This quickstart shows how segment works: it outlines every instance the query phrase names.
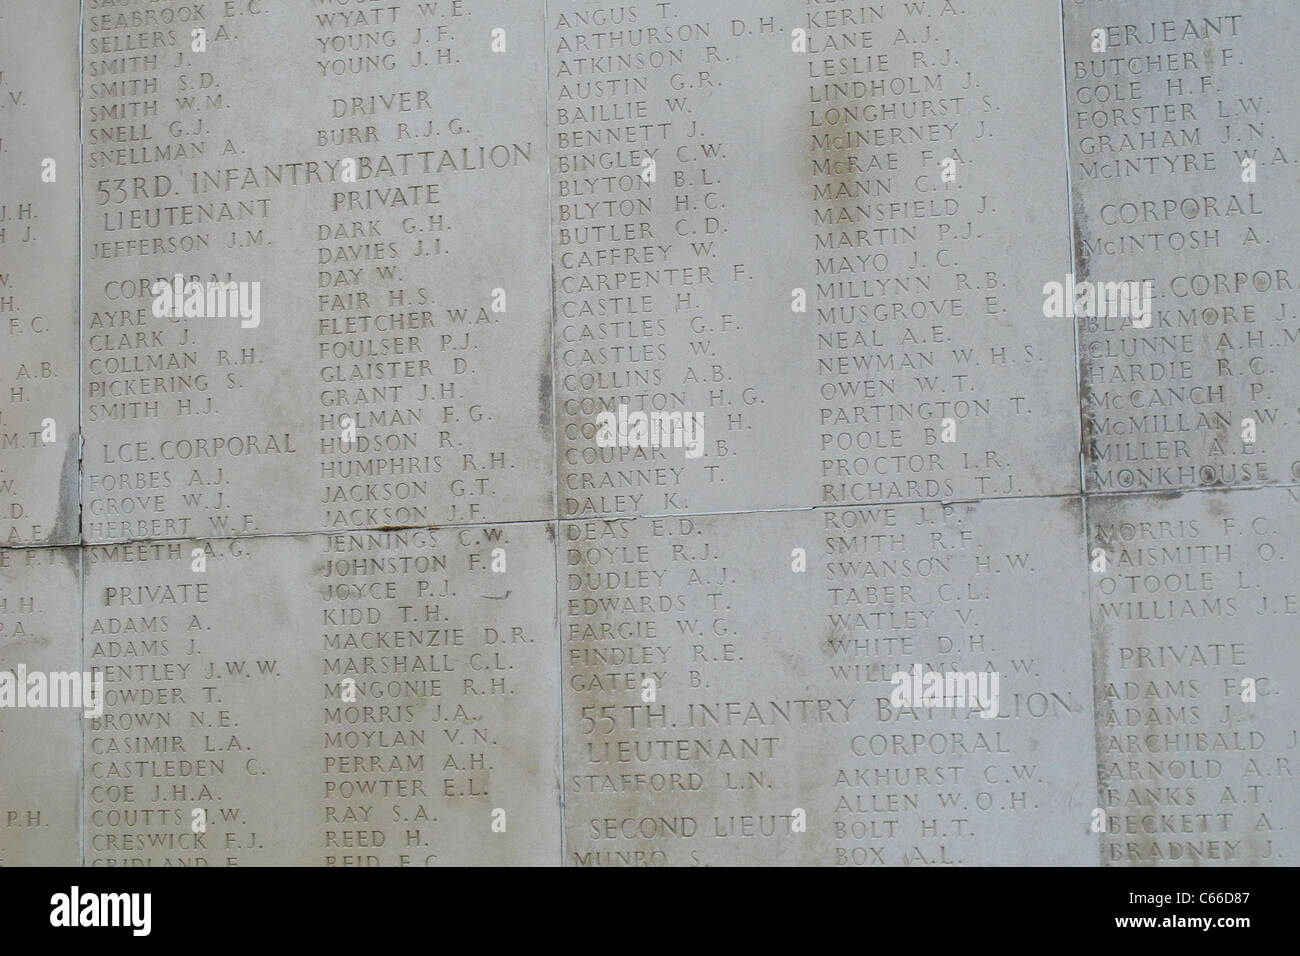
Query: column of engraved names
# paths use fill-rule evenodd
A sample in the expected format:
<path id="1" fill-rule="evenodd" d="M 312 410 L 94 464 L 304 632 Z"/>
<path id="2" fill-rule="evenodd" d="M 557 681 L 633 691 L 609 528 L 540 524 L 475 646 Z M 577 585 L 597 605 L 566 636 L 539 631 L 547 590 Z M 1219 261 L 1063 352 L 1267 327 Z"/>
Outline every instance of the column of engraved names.
<path id="1" fill-rule="evenodd" d="M 1077 488 L 1074 387 L 1060 371 L 1074 361 L 1071 324 L 1041 319 L 1043 282 L 1062 279 L 1068 257 L 1059 84 L 1052 64 L 1059 55 L 1057 11 L 1047 4 L 1019 2 L 993 10 L 958 2 L 812 4 L 802 17 L 797 37 L 806 74 L 806 184 L 813 255 L 796 292 L 814 327 L 821 503 L 969 498 L 1069 492 Z M 1014 51 L 1016 70 L 1006 70 L 1007 51 Z"/>
<path id="2" fill-rule="evenodd" d="M 498 527 L 343 533 L 321 537 L 316 572 L 320 634 L 318 671 L 324 683 L 321 759 L 323 863 L 329 866 L 514 864 L 553 865 L 559 856 L 558 770 L 559 738 L 551 533 L 546 526 L 522 524 Z"/>
<path id="3" fill-rule="evenodd" d="M 802 610 L 815 602 L 815 581 L 790 571 L 788 541 L 797 541 L 809 514 L 772 513 L 581 521 L 561 524 L 565 754 L 566 865 L 605 866 L 813 863 L 827 850 L 828 809 L 817 807 L 806 787 L 830 779 L 832 759 L 814 733 L 825 724 L 845 725 L 859 713 L 862 701 L 823 694 L 808 679 L 809 664 L 795 642 Z M 754 548 L 754 540 L 774 542 L 769 548 Z"/>
<path id="4" fill-rule="evenodd" d="M 1300 391 L 1295 376 L 1297 344 L 1295 242 L 1278 224 L 1292 221 L 1300 211 L 1292 169 L 1300 144 L 1286 115 L 1297 88 L 1289 72 L 1270 68 L 1285 57 L 1286 40 L 1296 30 L 1296 11 L 1282 4 L 1244 3 L 1227 12 L 1213 4 L 1160 2 L 1131 7 L 1092 2 L 1068 5 L 1066 21 L 1067 102 L 1078 278 L 1098 285 L 1098 303 L 1079 315 L 1086 488 L 1101 492 L 1188 487 L 1226 487 L 1296 481 L 1300 476 L 1297 432 Z M 1100 283 L 1150 283 L 1149 315 L 1136 320 L 1102 299 Z"/>
<path id="5" fill-rule="evenodd" d="M 310 214 L 316 271 L 315 304 L 321 528 L 382 527 L 543 516 L 550 511 L 548 275 L 545 262 L 546 226 L 542 18 L 535 4 L 459 0 L 443 3 L 333 3 L 311 11 L 311 51 L 321 76 L 306 112 L 317 120 L 310 145 L 323 162 L 341 164 L 342 178 L 315 195 Z M 532 396 L 500 390 L 502 380 L 539 382 Z"/>
<path id="6" fill-rule="evenodd" d="M 550 510 L 550 411 L 546 268 L 535 252 L 546 245 L 540 12 L 517 0 L 478 3 L 325 3 L 306 11 L 260 4 L 186 8 L 194 29 L 178 30 L 181 7 L 102 17 L 87 25 L 98 46 L 145 46 L 134 68 L 157 72 L 139 109 L 159 115 L 135 126 L 139 145 L 103 156 L 87 147 L 87 166 L 111 164 L 88 192 L 86 299 L 93 314 L 87 345 L 88 387 L 151 393 L 146 401 L 87 416 L 87 507 L 93 539 L 275 532 L 543 516 Z M 537 383 L 524 402 L 491 388 L 501 378 Z M 181 315 L 154 310 L 172 282 L 181 287 Z M 171 17 L 174 26 L 137 37 L 131 25 Z"/>
<path id="7" fill-rule="evenodd" d="M 219 168 L 266 155 L 271 146 L 267 113 L 253 107 L 268 95 L 262 77 L 274 31 L 282 27 L 261 3 L 214 4 L 129 3 L 88 10 L 83 20 L 83 294 L 83 502 L 85 536 L 94 541 L 258 531 L 277 523 L 261 513 L 272 485 L 289 488 L 284 461 L 302 447 L 290 403 L 267 384 L 287 385 L 285 370 L 266 366 L 273 339 L 284 337 L 285 298 L 268 279 L 277 245 L 278 198 L 268 186 L 286 177 Z M 207 290 L 217 282 L 261 283 L 257 316 L 241 317 L 239 300 L 208 301 Z"/>
<path id="8" fill-rule="evenodd" d="M 87 548 L 83 653 L 85 667 L 104 674 L 105 700 L 102 716 L 86 721 L 84 737 L 85 864 L 95 866 L 281 865 L 304 863 L 311 816 L 305 796 L 293 788 L 316 765 L 304 738 L 309 719 L 304 693 L 311 663 L 300 633 L 307 610 L 291 562 L 294 539 L 236 539 L 108 544 Z"/>
<path id="9" fill-rule="evenodd" d="M 807 654 L 819 651 L 816 680 L 828 696 L 856 697 L 862 702 L 851 732 L 834 741 L 838 762 L 824 790 L 831 815 L 835 865 L 893 865 L 1090 864 L 1094 858 L 1078 796 L 1095 780 L 1088 737 L 1093 718 L 1089 655 L 1071 636 L 1087 629 L 1084 570 L 1075 559 L 1083 534 L 1078 500 L 1040 500 L 826 509 L 817 513 L 816 564 L 823 586 L 821 627 L 810 628 Z M 950 681 L 958 692 L 947 699 L 926 697 L 931 682 Z"/>
<path id="10" fill-rule="evenodd" d="M 77 3 L 58 0 L 38 7 L 11 3 L 0 15 L 0 402 L 0 543 L 11 546 L 27 543 L 74 543 L 78 538 L 77 487 L 78 440 L 76 331 L 77 207 Z"/>
<path id="11" fill-rule="evenodd" d="M 1079 503 L 1020 501 L 1000 504 L 887 506 L 805 512 L 585 522 L 563 525 L 567 861 L 579 865 L 669 865 L 760 861 L 832 865 L 883 865 L 1029 862 L 1028 847 L 1038 847 L 1038 862 L 1081 863 L 1093 857 L 1083 807 L 1071 809 L 1071 795 L 1094 785 L 1089 659 L 1085 647 L 1041 647 L 1035 620 L 1051 616 L 1066 634 L 1086 621 L 1084 571 L 1059 557 L 1082 541 Z M 914 677 L 997 674 L 996 698 L 934 706 L 892 698 L 898 672 Z M 1034 834 L 1021 852 L 1011 847 L 1013 834 Z M 1031 597 L 1028 581 L 1045 581 Z"/>
<path id="12" fill-rule="evenodd" d="M 1107 568 L 1092 576 L 1100 827 L 1103 865 L 1277 865 L 1294 861 L 1298 849 L 1295 792 L 1297 725 L 1295 709 L 1287 704 L 1296 679 L 1294 636 L 1300 601 L 1294 568 L 1300 495 L 1294 488 L 1188 494 L 1167 500 L 1144 495 L 1107 497 L 1089 502 L 1090 548 L 1103 550 Z"/>
<path id="13" fill-rule="evenodd" d="M 771 447 L 785 443 L 797 459 L 814 450 L 798 403 L 775 399 L 778 383 L 800 372 L 799 352 L 785 346 L 798 337 L 787 308 L 795 253 L 790 226 L 799 212 L 797 155 L 782 126 L 797 111 L 796 60 L 789 52 L 779 17 L 791 4 L 768 0 L 738 12 L 733 5 L 712 0 L 702 3 L 632 3 L 555 8 L 550 21 L 552 211 L 556 293 L 556 396 L 559 421 L 560 513 L 565 516 L 719 510 L 727 507 L 792 505 L 804 499 L 797 469 L 767 469 Z M 649 435 L 638 439 L 639 415 Z"/>

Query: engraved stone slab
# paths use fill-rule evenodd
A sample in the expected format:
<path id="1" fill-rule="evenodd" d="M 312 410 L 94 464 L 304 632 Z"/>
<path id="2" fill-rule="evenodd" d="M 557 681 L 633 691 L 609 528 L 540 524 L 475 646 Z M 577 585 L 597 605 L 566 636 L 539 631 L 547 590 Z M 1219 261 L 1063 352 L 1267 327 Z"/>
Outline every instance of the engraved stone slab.
<path id="1" fill-rule="evenodd" d="M 77 281 L 78 242 L 77 113 L 78 87 L 77 20 L 79 5 L 73 0 L 55 0 L 40 4 L 8 3 L 0 12 L 0 516 L 0 544 L 69 544 L 78 540 Z"/>
<path id="2" fill-rule="evenodd" d="M 479 865 L 1273 865 L 1296 861 L 1294 638 L 1300 607 L 1300 313 L 1289 224 L 1300 217 L 1291 4 L 1246 0 L 1229 11 L 1207 0 L 847 3 L 798 0 L 634 0 L 618 5 L 520 0 L 177 4 L 48 0 L 0 9 L 0 864 L 418 866 Z M 14 705 L 7 673 L 102 674 L 104 711 Z"/>
<path id="3" fill-rule="evenodd" d="M 524 0 L 479 3 L 178 8 L 168 28 L 137 33 L 130 13 L 86 17 L 84 359 L 86 536 L 90 541 L 314 531 L 545 518 L 552 499 L 544 81 L 541 10 Z M 154 301 L 178 275 L 183 315 L 154 313 Z"/>
<path id="4" fill-rule="evenodd" d="M 768 0 L 743 6 L 711 1 L 551 9 L 549 28 L 553 249 L 556 280 L 556 381 L 561 517 L 720 511 L 800 505 L 1054 494 L 1077 491 L 1077 415 L 1072 324 L 1041 319 L 1042 284 L 1069 268 L 1058 9 L 1042 3 L 1003 4 L 994 15 L 947 5 L 826 6 Z M 700 441 L 664 439 L 674 447 L 638 447 L 629 415 L 703 416 Z M 614 415 L 628 439 L 613 447 L 601 434 L 601 415 Z M 1006 50 L 1015 48 L 1019 69 L 1006 70 Z"/>
<path id="5" fill-rule="evenodd" d="M 226 864 L 358 866 L 397 865 L 555 864 L 560 856 L 558 793 L 559 744 L 552 535 L 546 524 L 109 545 L 88 549 L 86 664 L 106 670 L 109 692 L 105 718 L 89 723 L 86 737 L 87 863 L 124 865 Z"/>
<path id="6" fill-rule="evenodd" d="M 79 818 L 81 707 L 18 707 L 16 698 L 0 705 L 0 865 L 74 866 L 80 863 Z M 48 694 L 50 677 L 80 670 L 80 553 L 72 548 L 0 549 L 0 670 L 20 691 L 28 685 L 25 677 L 44 674 Z M 22 703 L 36 702 L 25 695 Z M 66 696 L 62 703 L 76 703 Z"/>
<path id="7" fill-rule="evenodd" d="M 1296 860 L 1300 810 L 1295 799 L 1297 713 L 1294 704 L 1296 675 L 1295 636 L 1300 610 L 1300 588 L 1295 569 L 1300 557 L 1300 490 L 1289 488 L 1158 496 L 1109 496 L 1088 503 L 1090 548 L 1106 550 L 1108 571 L 1091 576 L 1096 689 L 1100 804 L 1107 820 L 1102 859 L 1106 865 L 1242 866 L 1288 864 Z"/>
<path id="8" fill-rule="evenodd" d="M 576 865 L 800 864 L 849 865 L 1063 863 L 1095 866 L 1096 849 L 1087 829 L 1093 771 L 1091 676 L 1087 650 L 1071 637 L 1086 625 L 1086 587 L 1079 505 L 1070 501 L 1026 500 L 968 505 L 896 505 L 810 511 L 562 523 L 560 531 L 565 689 L 566 864 Z M 935 670 L 999 673 L 998 701 L 987 719 L 968 707 L 946 709 L 891 701 L 893 673 Z"/>
<path id="9" fill-rule="evenodd" d="M 1112 307 L 1079 318 L 1087 488 L 1098 491 L 1247 486 L 1300 482 L 1300 332 L 1296 244 L 1290 225 L 1300 214 L 1300 132 L 1292 119 L 1298 81 L 1294 70 L 1276 68 L 1286 62 L 1300 19 L 1294 5 L 1251 1 L 1228 8 L 1207 2 L 1116 4 L 1091 0 L 1065 5 L 1066 65 L 1077 272 L 1081 282 L 1151 282 L 1151 325 L 1142 329 Z"/>

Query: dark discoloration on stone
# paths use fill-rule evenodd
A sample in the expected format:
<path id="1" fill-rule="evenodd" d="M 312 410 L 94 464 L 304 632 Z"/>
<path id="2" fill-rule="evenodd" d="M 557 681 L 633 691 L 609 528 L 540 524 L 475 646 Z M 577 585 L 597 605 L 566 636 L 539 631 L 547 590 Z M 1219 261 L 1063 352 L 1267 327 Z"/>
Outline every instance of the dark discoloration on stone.
<path id="1" fill-rule="evenodd" d="M 1082 347 L 1083 335 L 1081 328 L 1076 328 L 1079 346 L 1077 354 L 1078 368 L 1078 383 L 1080 410 L 1081 453 L 1083 460 L 1083 489 L 1085 493 L 1092 489 L 1092 478 L 1093 474 L 1091 453 L 1096 439 L 1095 421 L 1091 412 L 1095 398 L 1089 367 Z M 1076 195 L 1073 202 L 1073 268 L 1076 281 L 1081 282 L 1090 279 L 1091 271 L 1090 257 L 1082 238 L 1087 233 L 1088 221 L 1082 199 Z"/>
<path id="2" fill-rule="evenodd" d="M 54 526 L 46 543 L 53 544 L 76 544 L 80 541 L 81 519 L 80 486 L 81 440 L 79 433 L 74 432 L 68 441 L 59 478 L 58 511 Z"/>
<path id="3" fill-rule="evenodd" d="M 547 433 L 548 439 L 552 425 L 553 380 L 550 360 L 543 359 L 537 378 L 538 385 L 539 426 Z"/>

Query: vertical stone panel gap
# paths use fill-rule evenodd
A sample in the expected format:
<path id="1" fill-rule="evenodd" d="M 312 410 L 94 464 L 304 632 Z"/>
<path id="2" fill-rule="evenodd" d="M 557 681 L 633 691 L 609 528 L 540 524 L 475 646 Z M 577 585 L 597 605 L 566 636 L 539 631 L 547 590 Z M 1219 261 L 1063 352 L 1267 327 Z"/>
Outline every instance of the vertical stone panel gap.
<path id="1" fill-rule="evenodd" d="M 556 339 L 557 307 L 552 202 L 552 154 L 550 134 L 550 115 L 551 69 L 549 53 L 549 0 L 542 0 L 544 62 L 543 106 L 545 146 L 547 159 L 546 182 L 547 261 L 549 272 L 550 301 L 548 314 L 551 414 L 551 459 L 553 478 L 552 519 L 553 559 L 555 596 L 554 631 L 556 641 L 555 652 L 558 662 L 556 695 L 558 704 L 559 760 L 558 792 L 560 867 L 564 866 L 566 850 L 565 799 L 564 665 L 560 551 L 561 543 L 559 536 L 560 452 L 557 418 Z"/>
<path id="2" fill-rule="evenodd" d="M 77 427 L 75 437 L 77 444 L 76 506 L 77 520 L 76 548 L 78 557 L 79 625 L 80 668 L 83 674 L 87 672 L 84 639 L 86 631 L 85 613 L 86 601 L 86 576 L 82 505 L 83 496 L 84 440 L 82 435 L 83 305 L 83 271 L 84 253 L 83 234 L 84 200 L 83 144 L 84 88 L 84 0 L 79 1 L 77 11 L 76 36 L 77 108 L 76 127 L 77 170 L 76 237 L 76 349 Z M 78 858 L 81 866 L 85 866 L 86 807 L 85 802 L 85 746 L 86 718 L 82 713 L 78 718 L 80 752 L 78 756 L 79 775 L 77 780 Z"/>
<path id="3" fill-rule="evenodd" d="M 1062 67 L 1062 122 L 1065 152 L 1064 161 L 1069 250 L 1070 254 L 1070 272 L 1077 275 L 1077 238 L 1074 212 L 1070 141 L 1068 87 L 1068 53 L 1066 45 L 1066 0 L 1060 0 L 1060 36 Z M 1082 553 L 1076 560 L 1083 560 L 1087 568 L 1089 535 L 1084 437 L 1084 416 L 1086 412 L 1081 369 L 1080 337 L 1078 319 L 1071 308 L 1075 382 L 1079 413 L 1076 422 L 1079 438 L 1078 464 L 1080 488 Z M 1094 790 L 1092 797 L 1095 802 L 1100 791 L 1100 783 L 1097 777 L 1100 755 L 1098 744 L 1096 692 L 1097 671 L 1096 654 L 1093 644 L 1094 627 L 1090 570 L 1085 575 L 1085 599 L 1088 612 L 1089 646 L 1091 662 L 1092 741 L 1094 751 L 1093 774 Z M 1099 840 L 1097 852 L 1099 867 L 1103 864 L 1103 847 Z"/>

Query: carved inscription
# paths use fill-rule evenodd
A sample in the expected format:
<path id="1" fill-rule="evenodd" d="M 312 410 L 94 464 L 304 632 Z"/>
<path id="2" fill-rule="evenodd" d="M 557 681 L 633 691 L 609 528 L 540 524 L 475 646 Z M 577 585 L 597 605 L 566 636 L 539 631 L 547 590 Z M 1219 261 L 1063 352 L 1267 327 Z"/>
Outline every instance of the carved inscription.
<path id="1" fill-rule="evenodd" d="M 1084 571 L 1061 559 L 1081 537 L 1079 510 L 1069 501 L 883 506 L 791 513 L 574 522 L 561 525 L 567 857 L 571 865 L 684 865 L 773 862 L 830 865 L 976 864 L 994 861 L 1086 864 L 1095 860 L 1078 794 L 1092 792 L 1092 750 L 1083 737 L 1092 724 L 1087 650 L 1064 636 L 1085 629 Z M 987 709 L 914 706 L 892 702 L 893 675 L 914 670 L 1000 673 L 998 700 Z"/>
<path id="2" fill-rule="evenodd" d="M 77 795 L 80 770 L 80 707 L 49 707 L 52 675 L 64 676 L 80 670 L 80 622 L 81 554 L 77 548 L 37 548 L 29 549 L 0 549 L 0 702 L 0 859 L 0 866 L 71 866 L 79 864 L 79 807 Z M 30 675 L 38 675 L 42 693 L 28 693 Z"/>
<path id="3" fill-rule="evenodd" d="M 1288 225 L 1300 212 L 1293 171 L 1300 145 L 1288 114 L 1297 89 L 1292 71 L 1268 69 L 1294 32 L 1296 11 L 1253 2 L 1229 9 L 1210 3 L 1111 4 L 1095 2 L 1066 5 L 1067 112 L 1074 193 L 1075 269 L 1094 281 L 1149 280 L 1154 288 L 1150 324 L 1137 329 L 1124 317 L 1088 316 L 1078 319 L 1087 488 L 1107 492 L 1196 487 L 1237 487 L 1300 482 L 1300 382 L 1297 378 L 1297 275 Z"/>
<path id="4" fill-rule="evenodd" d="M 1297 714 L 1287 702 L 1295 675 L 1293 637 L 1300 610 L 1300 588 L 1294 572 L 1300 493 L 1292 488 L 1191 494 L 1173 500 L 1121 495 L 1089 504 L 1090 546 L 1107 551 L 1109 570 L 1092 576 L 1100 810 L 1104 812 L 1103 865 L 1284 865 L 1294 856 L 1296 748 Z"/>
<path id="5" fill-rule="evenodd" d="M 540 864 L 558 854 L 558 726 L 552 605 L 550 535 L 544 525 L 350 533 L 299 537 L 108 545 L 88 549 L 86 664 L 106 673 L 106 710 L 86 727 L 87 865 L 445 865 L 483 862 Z M 258 600 L 250 604 L 242 594 L 251 578 L 262 582 Z"/>
<path id="6" fill-rule="evenodd" d="M 198 4 L 106 10 L 86 18 L 84 163 L 86 169 L 83 343 L 86 535 L 91 541 L 409 526 L 544 517 L 550 512 L 550 454 L 542 25 L 531 4 L 511 1 L 479 10 L 509 27 L 505 52 L 494 52 L 492 34 L 465 3 Z M 237 309 L 192 302 L 188 285 L 206 292 L 216 283 L 238 283 Z"/>
<path id="7" fill-rule="evenodd" d="M 6 4 L 0 24 L 0 546 L 78 543 L 77 303 L 78 187 L 76 122 L 78 86 L 76 2 L 53 0 L 47 4 Z"/>
<path id="8" fill-rule="evenodd" d="M 47 0 L 0 5 L 0 865 L 160 866 L 1257 866 L 1296 863 L 1294 659 L 1300 502 L 1300 310 L 1290 225 L 1300 214 L 1292 57 L 1300 12 L 1285 2 L 1198 0 L 552 0 Z"/>

